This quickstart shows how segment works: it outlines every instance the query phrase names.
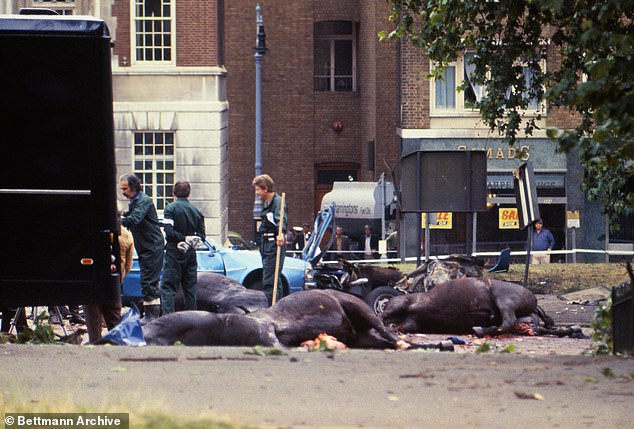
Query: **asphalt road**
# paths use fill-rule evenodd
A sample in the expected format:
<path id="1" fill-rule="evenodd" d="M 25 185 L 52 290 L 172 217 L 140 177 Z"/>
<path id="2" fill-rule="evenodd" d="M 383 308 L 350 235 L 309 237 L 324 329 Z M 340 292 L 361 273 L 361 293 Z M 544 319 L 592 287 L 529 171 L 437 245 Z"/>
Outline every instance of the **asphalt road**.
<path id="1" fill-rule="evenodd" d="M 131 412 L 131 423 L 134 428 L 135 411 L 162 412 L 177 416 L 227 418 L 234 422 L 267 428 L 502 428 L 514 427 L 563 428 L 591 427 L 604 428 L 629 427 L 634 417 L 634 360 L 616 357 L 594 357 L 586 354 L 592 344 L 590 339 L 512 336 L 486 340 L 491 352 L 476 353 L 484 341 L 468 335 L 460 337 L 467 343 L 454 352 L 349 350 L 332 353 L 291 350 L 281 355 L 259 355 L 251 348 L 193 347 L 82 347 L 66 345 L 0 345 L 0 381 L 3 404 L 25 403 L 35 412 L 59 403 L 55 410 L 64 411 L 75 405 L 92 412 Z M 567 296 L 563 300 L 553 296 L 538 296 L 539 302 L 559 325 L 578 324 L 589 334 L 589 320 L 595 308 L 595 295 Z M 438 342 L 447 336 L 427 335 L 419 339 L 424 342 Z M 512 345 L 514 353 L 501 353 Z"/>
<path id="2" fill-rule="evenodd" d="M 93 412 L 159 411 L 174 415 L 228 418 L 235 422 L 270 428 L 506 428 L 510 427 L 565 428 L 591 427 L 604 428 L 629 427 L 634 417 L 634 360 L 612 357 L 526 354 L 374 351 L 356 350 L 332 353 L 292 351 L 280 356 L 258 355 L 248 348 L 190 347 L 101 347 L 2 345 L 0 349 L 0 377 L 4 399 L 19 398 L 35 411 L 52 403 L 61 404 L 57 410 L 64 411 L 72 404 Z"/>

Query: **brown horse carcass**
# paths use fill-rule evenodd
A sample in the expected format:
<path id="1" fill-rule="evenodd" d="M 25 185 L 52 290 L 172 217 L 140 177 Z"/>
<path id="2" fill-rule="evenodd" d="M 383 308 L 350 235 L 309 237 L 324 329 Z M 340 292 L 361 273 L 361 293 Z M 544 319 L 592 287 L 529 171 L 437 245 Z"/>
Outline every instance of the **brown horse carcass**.
<path id="1" fill-rule="evenodd" d="M 547 327 L 552 327 L 554 323 L 537 304 L 536 298 L 532 292 L 520 285 L 508 282 L 472 277 L 465 277 L 447 281 L 426 292 L 403 295 L 392 298 L 387 304 L 381 318 L 387 326 L 394 326 L 396 330 L 405 333 L 475 333 L 479 336 L 507 333 L 516 325 L 519 318 L 535 315 L 542 319 Z"/>

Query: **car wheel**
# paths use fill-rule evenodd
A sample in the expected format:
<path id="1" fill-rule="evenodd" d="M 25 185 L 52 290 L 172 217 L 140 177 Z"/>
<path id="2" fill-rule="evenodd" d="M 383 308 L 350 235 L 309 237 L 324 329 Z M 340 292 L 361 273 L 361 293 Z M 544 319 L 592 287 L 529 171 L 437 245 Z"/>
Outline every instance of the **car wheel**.
<path id="1" fill-rule="evenodd" d="M 246 288 L 249 289 L 263 291 L 264 287 L 263 288 L 263 283 L 261 279 L 257 279 L 245 285 Z"/>
<path id="2" fill-rule="evenodd" d="M 391 287 L 386 286 L 382 286 L 371 290 L 365 298 L 365 302 L 372 308 L 376 315 L 380 315 L 383 311 L 388 301 L 392 298 L 399 295 L 402 293 Z"/>

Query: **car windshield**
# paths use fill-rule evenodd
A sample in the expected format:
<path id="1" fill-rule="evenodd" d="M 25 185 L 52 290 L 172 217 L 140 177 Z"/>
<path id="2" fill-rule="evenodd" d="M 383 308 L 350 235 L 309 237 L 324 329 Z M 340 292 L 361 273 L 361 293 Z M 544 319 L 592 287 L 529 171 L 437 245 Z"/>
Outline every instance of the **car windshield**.
<path id="1" fill-rule="evenodd" d="M 247 250 L 252 250 L 256 249 L 255 243 L 251 243 L 239 235 L 230 235 L 226 236 L 229 243 L 230 243 L 232 248 L 236 249 Z"/>
<path id="2" fill-rule="evenodd" d="M 210 247 L 211 246 L 217 250 L 219 250 L 223 248 L 223 246 L 216 242 L 212 239 L 209 238 L 204 241 L 203 241 L 197 246 L 196 250 L 199 251 L 207 251 L 211 250 Z"/>

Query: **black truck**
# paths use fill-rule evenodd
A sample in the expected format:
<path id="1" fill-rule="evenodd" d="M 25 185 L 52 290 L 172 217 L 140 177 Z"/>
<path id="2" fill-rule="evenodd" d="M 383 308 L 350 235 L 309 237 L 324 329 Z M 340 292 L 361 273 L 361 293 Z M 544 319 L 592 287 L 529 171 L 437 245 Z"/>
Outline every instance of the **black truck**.
<path id="1" fill-rule="evenodd" d="M 0 263 L 0 308 L 34 305 L 112 303 L 120 293 L 114 142 L 112 83 L 109 31 L 104 21 L 90 17 L 34 15 L 0 15 L 0 99 L 3 107 L 0 116 L 0 145 L 2 149 L 0 173 L 0 244 L 3 248 Z"/>

